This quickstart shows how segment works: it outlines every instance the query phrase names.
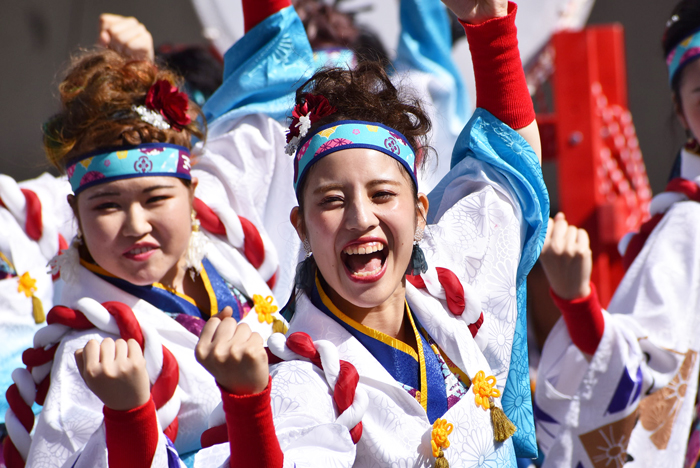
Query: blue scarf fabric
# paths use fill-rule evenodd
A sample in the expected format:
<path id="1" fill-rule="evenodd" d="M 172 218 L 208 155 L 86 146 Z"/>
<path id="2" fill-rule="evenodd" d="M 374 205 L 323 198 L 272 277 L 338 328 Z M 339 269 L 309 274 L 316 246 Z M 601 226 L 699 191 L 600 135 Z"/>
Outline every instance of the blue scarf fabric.
<path id="1" fill-rule="evenodd" d="M 407 307 L 407 313 L 418 342 L 418 353 L 409 346 L 376 330 L 366 327 L 347 316 L 334 306 L 328 297 L 317 279 L 316 283 L 317 287 L 312 293 L 311 302 L 320 310 L 339 324 L 361 343 L 382 365 L 396 381 L 419 391 L 416 398 L 426 411 L 429 420 L 431 424 L 448 410 L 447 393 L 441 365 L 436 355 L 424 335 L 420 332 L 422 328 L 415 317 Z"/>
<path id="2" fill-rule="evenodd" d="M 204 319 L 217 314 L 227 306 L 231 307 L 233 311 L 233 318 L 239 321 L 242 315 L 241 306 L 226 282 L 207 259 L 203 259 L 202 264 L 201 276 L 210 299 L 210 314 L 203 314 L 191 298 L 172 291 L 157 283 L 146 286 L 139 286 L 114 276 L 97 266 L 83 263 L 83 265 L 104 280 L 128 293 L 145 301 L 167 313 L 184 314 Z"/>

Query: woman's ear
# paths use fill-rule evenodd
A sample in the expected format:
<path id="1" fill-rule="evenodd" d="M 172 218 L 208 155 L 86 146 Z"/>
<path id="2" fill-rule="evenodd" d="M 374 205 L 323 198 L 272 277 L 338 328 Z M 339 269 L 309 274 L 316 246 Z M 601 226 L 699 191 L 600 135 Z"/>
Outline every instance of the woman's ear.
<path id="1" fill-rule="evenodd" d="M 688 130 L 689 128 L 688 124 L 683 111 L 683 107 L 680 98 L 677 93 L 673 92 L 672 95 L 672 99 L 674 106 L 674 111 L 678 119 L 685 130 Z"/>
<path id="2" fill-rule="evenodd" d="M 198 180 L 195 176 L 191 179 L 191 183 L 189 188 L 190 194 L 190 201 L 193 203 L 195 196 L 195 191 L 198 185 Z"/>
<path id="3" fill-rule="evenodd" d="M 290 215 L 290 221 L 294 227 L 296 231 L 298 236 L 302 242 L 305 240 L 306 236 L 304 232 L 303 221 L 303 217 L 298 205 L 291 210 Z"/>
<path id="4" fill-rule="evenodd" d="M 429 201 L 427 197 L 424 193 L 418 193 L 417 208 L 418 227 L 420 227 L 420 229 L 424 229 L 427 223 L 427 215 L 429 207 Z"/>
<path id="5" fill-rule="evenodd" d="M 71 194 L 69 194 L 66 199 L 69 205 L 70 206 L 74 216 L 78 222 L 79 225 L 80 223 L 79 212 L 75 195 Z"/>

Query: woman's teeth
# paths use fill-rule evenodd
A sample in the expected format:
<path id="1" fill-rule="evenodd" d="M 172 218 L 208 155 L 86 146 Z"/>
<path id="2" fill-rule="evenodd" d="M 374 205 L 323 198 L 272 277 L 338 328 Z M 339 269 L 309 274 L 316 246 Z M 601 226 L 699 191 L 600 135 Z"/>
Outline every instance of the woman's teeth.
<path id="1" fill-rule="evenodd" d="M 375 275 L 379 273 L 382 269 L 382 267 L 381 266 L 371 271 L 358 271 L 352 272 L 352 275 L 358 277 L 365 277 Z"/>
<path id="2" fill-rule="evenodd" d="M 384 250 L 384 245 L 378 242 L 366 243 L 368 244 L 355 245 L 349 246 L 342 250 L 344 254 L 351 255 L 361 255 L 368 254 Z"/>
<path id="3" fill-rule="evenodd" d="M 152 248 L 154 247 L 139 247 L 141 248 L 136 248 L 129 251 L 128 252 L 129 255 L 136 255 L 147 252 L 154 249 Z"/>

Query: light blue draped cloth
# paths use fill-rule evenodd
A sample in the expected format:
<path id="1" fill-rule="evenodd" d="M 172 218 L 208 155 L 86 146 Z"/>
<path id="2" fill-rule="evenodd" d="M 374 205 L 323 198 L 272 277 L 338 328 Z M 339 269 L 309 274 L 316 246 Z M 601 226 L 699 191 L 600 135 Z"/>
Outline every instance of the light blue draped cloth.
<path id="1" fill-rule="evenodd" d="M 397 49 L 397 55 L 392 64 L 397 71 L 416 70 L 435 75 L 444 82 L 453 84 L 452 92 L 434 104 L 457 135 L 468 121 L 469 99 L 463 79 L 452 58 L 452 39 L 451 26 L 447 10 L 440 0 L 400 0 L 400 11 L 401 32 Z"/>
<path id="2" fill-rule="evenodd" d="M 294 9 L 290 6 L 267 18 L 248 32 L 228 50 L 224 56 L 224 67 L 223 84 L 210 98 L 202 109 L 212 131 L 216 135 L 216 129 L 224 122 L 234 120 L 242 116 L 258 113 L 264 113 L 277 120 L 281 121 L 291 114 L 296 89 L 313 75 L 315 70 L 312 50 L 302 23 Z"/>
<path id="3" fill-rule="evenodd" d="M 267 18 L 249 31 L 227 51 L 224 57 L 224 72 L 222 85 L 210 98 L 203 108 L 212 136 L 228 129 L 226 123 L 245 115 L 262 112 L 281 122 L 291 115 L 296 89 L 312 76 L 319 64 L 311 48 L 302 23 L 293 7 L 287 7 Z M 448 117 L 451 126 L 462 127 L 467 120 L 468 98 L 461 76 L 451 58 L 451 33 L 446 9 L 439 0 L 402 0 L 400 10 L 402 30 L 394 67 L 398 70 L 418 70 L 448 78 L 455 83 L 455 94 L 435 105 Z M 345 66 L 349 61 L 347 54 L 339 54 L 337 66 Z"/>
<path id="4" fill-rule="evenodd" d="M 537 454 L 529 374 L 527 339 L 526 306 L 526 277 L 539 256 L 545 238 L 549 213 L 549 199 L 538 158 L 528 143 L 516 132 L 483 109 L 477 109 L 457 140 L 452 157 L 451 170 L 429 195 L 430 209 L 427 222 L 434 225 L 445 210 L 440 205 L 446 189 L 456 178 L 465 176 L 475 178 L 473 159 L 488 164 L 510 188 L 520 206 L 524 238 L 520 262 L 517 271 L 516 280 L 518 312 L 507 381 L 501 401 L 505 413 L 517 427 L 513 440 L 517 457 L 535 458 Z"/>

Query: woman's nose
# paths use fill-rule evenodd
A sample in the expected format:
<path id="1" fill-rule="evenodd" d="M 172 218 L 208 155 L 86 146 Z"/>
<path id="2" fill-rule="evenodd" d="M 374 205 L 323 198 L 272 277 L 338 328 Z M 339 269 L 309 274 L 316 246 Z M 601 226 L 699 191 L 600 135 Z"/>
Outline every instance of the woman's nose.
<path id="1" fill-rule="evenodd" d="M 378 224 L 378 220 L 373 211 L 371 201 L 364 198 L 357 197 L 350 203 L 346 212 L 346 226 L 350 229 L 365 231 L 377 225 Z"/>
<path id="2" fill-rule="evenodd" d="M 147 211 L 140 204 L 136 203 L 131 205 L 127 211 L 122 231 L 124 236 L 136 237 L 140 237 L 152 231 L 152 228 L 149 220 Z"/>

